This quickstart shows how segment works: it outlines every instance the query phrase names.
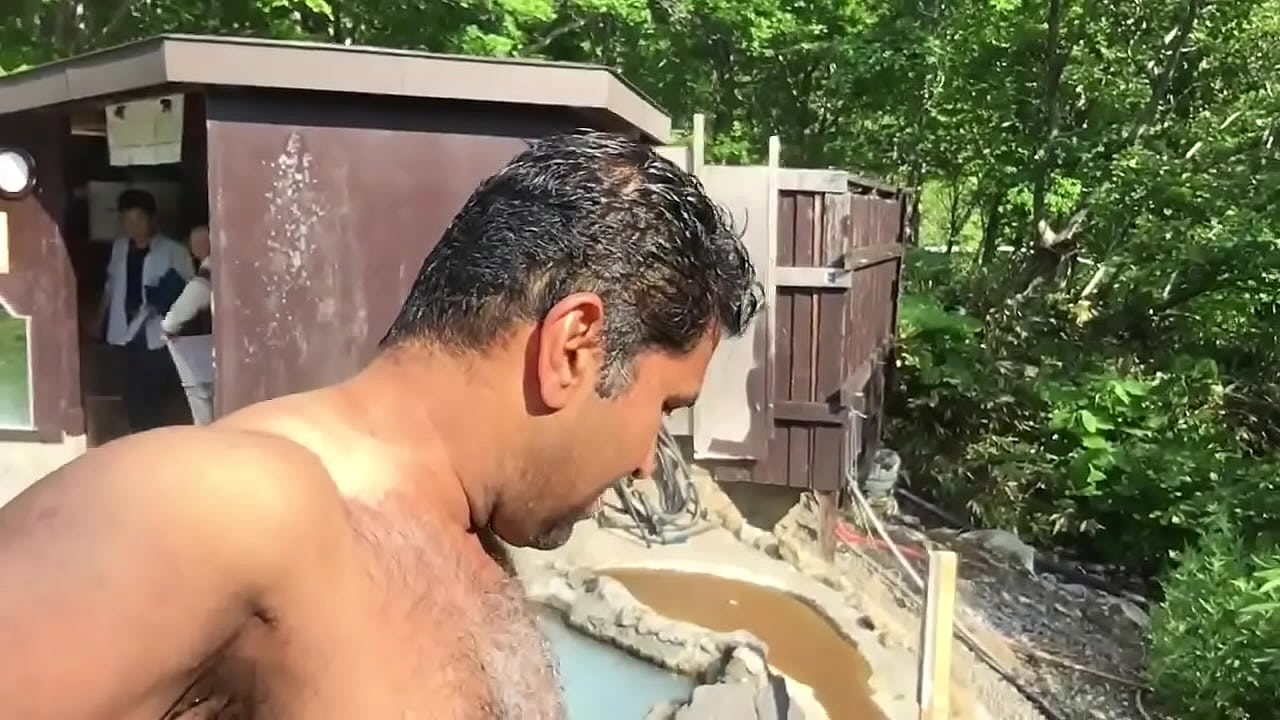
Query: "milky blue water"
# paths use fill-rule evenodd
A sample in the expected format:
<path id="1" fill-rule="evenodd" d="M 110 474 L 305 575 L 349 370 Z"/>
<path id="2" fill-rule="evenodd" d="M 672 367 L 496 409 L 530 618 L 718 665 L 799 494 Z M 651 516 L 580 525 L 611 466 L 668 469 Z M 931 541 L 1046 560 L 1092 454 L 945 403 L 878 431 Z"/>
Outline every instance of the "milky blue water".
<path id="1" fill-rule="evenodd" d="M 669 700 L 687 701 L 694 686 L 692 679 L 678 675 L 634 657 L 623 651 L 567 627 L 556 613 L 548 612 L 540 617 L 543 631 L 549 639 L 560 670 L 560 678 L 568 709 L 568 720 L 642 720 L 655 704 Z"/>

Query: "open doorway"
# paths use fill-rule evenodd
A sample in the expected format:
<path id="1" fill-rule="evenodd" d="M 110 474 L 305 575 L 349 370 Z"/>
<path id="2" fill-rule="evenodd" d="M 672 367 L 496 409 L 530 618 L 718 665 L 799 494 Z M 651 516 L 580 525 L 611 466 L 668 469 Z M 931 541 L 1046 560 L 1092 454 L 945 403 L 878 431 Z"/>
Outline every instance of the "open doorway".
<path id="1" fill-rule="evenodd" d="M 160 265 L 172 265 L 165 257 L 184 257 L 174 268 L 186 280 L 199 268 L 200 260 L 189 255 L 191 231 L 208 223 L 208 184 L 204 108 L 200 94 L 183 95 L 181 152 L 178 161 L 123 165 L 118 149 L 113 163 L 107 117 L 118 105 L 100 102 L 77 105 L 68 111 L 70 137 L 66 146 L 63 172 L 67 201 L 61 229 L 75 276 L 80 334 L 81 391 L 89 446 L 99 445 L 129 433 L 159 425 L 191 424 L 193 418 L 182 376 L 172 358 L 172 337 L 158 330 L 182 284 Z M 137 225 L 130 226 L 139 198 L 152 204 L 152 239 L 136 240 Z M 142 288 L 105 294 L 109 273 L 126 287 L 131 283 Z M 206 316 L 203 331 L 186 324 L 179 335 L 213 331 Z M 182 245 L 179 251 L 168 240 Z"/>

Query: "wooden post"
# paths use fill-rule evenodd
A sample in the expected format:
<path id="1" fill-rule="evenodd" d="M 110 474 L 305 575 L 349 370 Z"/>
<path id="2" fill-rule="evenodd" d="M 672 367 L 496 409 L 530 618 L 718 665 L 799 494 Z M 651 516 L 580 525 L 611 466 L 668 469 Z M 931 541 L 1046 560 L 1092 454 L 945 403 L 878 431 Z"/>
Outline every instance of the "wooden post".
<path id="1" fill-rule="evenodd" d="M 697 176 L 701 174 L 705 161 L 705 113 L 696 113 L 693 117 L 693 122 L 691 142 L 691 161 L 690 174 Z"/>
<path id="2" fill-rule="evenodd" d="M 757 264 L 757 271 L 765 291 L 765 306 L 762 313 L 765 326 L 765 409 L 763 421 L 771 434 L 776 431 L 774 419 L 777 377 L 777 312 L 777 288 L 775 280 L 778 254 L 780 217 L 780 171 L 781 142 L 779 136 L 773 135 L 768 139 L 767 158 L 767 179 L 766 230 L 768 234 L 767 259 L 763 267 Z"/>
<path id="3" fill-rule="evenodd" d="M 926 588 L 925 611 L 922 626 L 918 696 L 921 720 L 948 720 L 950 715 L 951 660 L 952 653 L 957 569 L 957 555 L 950 551 L 930 551 L 929 556 L 929 574 Z"/>
<path id="4" fill-rule="evenodd" d="M 833 562 L 835 558 L 836 540 L 836 525 L 839 520 L 839 497 L 837 491 L 816 491 L 818 506 L 819 520 L 818 539 L 820 555 L 825 562 Z"/>

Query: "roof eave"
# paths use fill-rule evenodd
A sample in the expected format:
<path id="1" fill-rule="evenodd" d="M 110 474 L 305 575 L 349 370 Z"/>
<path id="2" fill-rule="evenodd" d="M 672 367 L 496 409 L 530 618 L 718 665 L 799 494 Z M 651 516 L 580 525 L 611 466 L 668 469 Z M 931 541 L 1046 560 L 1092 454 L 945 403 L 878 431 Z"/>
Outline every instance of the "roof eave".
<path id="1" fill-rule="evenodd" d="M 78 57 L 0 78 L 0 115 L 95 98 L 103 98 L 164 85 L 230 86 L 364 94 L 591 109 L 611 114 L 658 143 L 667 141 L 670 131 L 670 118 L 609 68 L 555 63 L 516 62 L 393 51 L 353 50 L 339 46 L 303 45 L 263 41 L 229 41 L 225 39 L 165 36 Z"/>

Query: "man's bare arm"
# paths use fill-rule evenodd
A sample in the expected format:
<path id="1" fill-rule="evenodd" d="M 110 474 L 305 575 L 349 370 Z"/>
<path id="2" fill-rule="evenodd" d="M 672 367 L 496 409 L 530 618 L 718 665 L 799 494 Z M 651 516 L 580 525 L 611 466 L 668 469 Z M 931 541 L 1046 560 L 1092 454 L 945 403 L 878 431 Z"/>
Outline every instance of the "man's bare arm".
<path id="1" fill-rule="evenodd" d="M 298 571 L 290 566 L 298 546 L 325 552 L 327 526 L 341 506 L 316 458 L 293 445 L 264 436 L 207 429 L 175 428 L 126 439 L 95 451 L 42 480 L 0 510 L 0 669 L 0 715 L 28 720 L 127 717 L 163 709 L 200 662 L 211 656 L 280 594 L 287 595 Z"/>

